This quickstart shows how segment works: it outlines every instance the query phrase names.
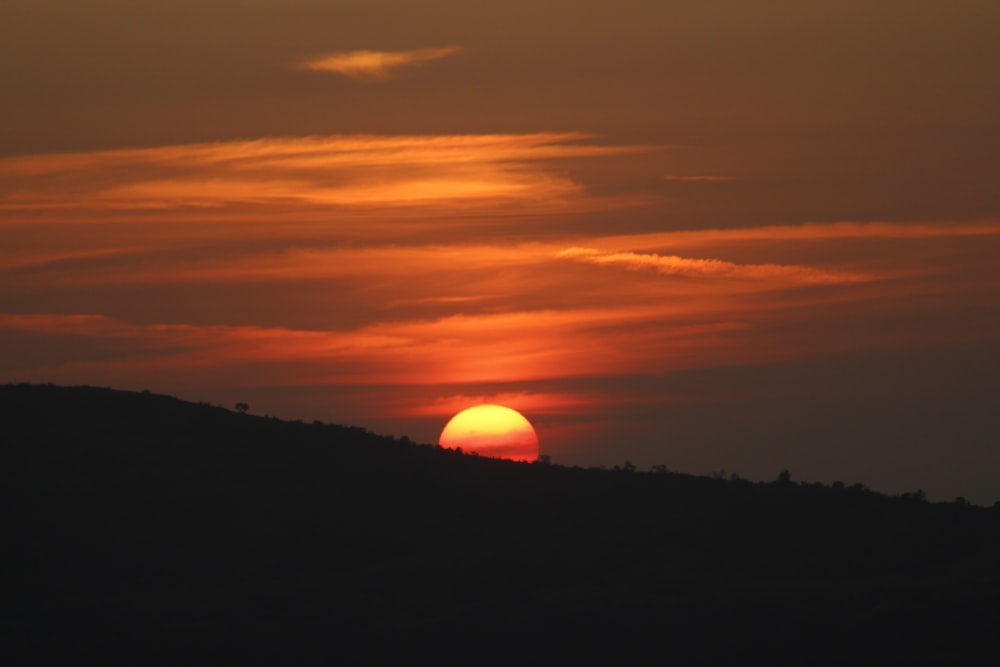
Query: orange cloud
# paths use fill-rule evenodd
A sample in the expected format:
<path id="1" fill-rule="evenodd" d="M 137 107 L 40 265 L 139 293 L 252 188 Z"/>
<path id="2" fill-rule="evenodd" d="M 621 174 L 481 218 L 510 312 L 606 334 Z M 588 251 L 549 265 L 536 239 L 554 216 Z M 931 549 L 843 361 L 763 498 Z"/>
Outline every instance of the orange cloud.
<path id="1" fill-rule="evenodd" d="M 588 197 L 579 184 L 543 166 L 547 159 L 600 157 L 649 150 L 647 146 L 602 146 L 578 143 L 590 137 L 579 133 L 541 133 L 514 135 L 375 136 L 365 135 L 268 139 L 0 159 L 0 208 L 10 210 L 133 210 L 236 207 L 293 207 L 299 213 L 312 209 L 343 208 L 454 206 L 499 208 L 516 206 L 523 212 L 573 208 L 572 201 L 587 202 L 586 208 L 593 209 L 594 197 Z"/>
<path id="2" fill-rule="evenodd" d="M 722 182 L 736 180 L 732 177 L 716 175 L 669 175 L 662 178 L 667 181 L 690 182 Z"/>
<path id="3" fill-rule="evenodd" d="M 780 225 L 740 228 L 671 231 L 640 234 L 607 236 L 597 239 L 604 246 L 625 246 L 637 249 L 655 249 L 667 247 L 706 247 L 714 245 L 757 241 L 766 242 L 801 242 L 828 241 L 842 239 L 919 239 L 956 238 L 1000 235 L 1000 220 L 956 221 L 945 220 L 925 222 L 843 221 L 830 223 L 810 223 L 799 225 Z"/>
<path id="4" fill-rule="evenodd" d="M 301 63 L 297 69 L 324 72 L 331 72 L 352 78 L 366 80 L 387 80 L 399 69 L 415 66 L 450 56 L 461 50 L 457 47 L 419 49 L 404 51 L 383 51 L 363 50 L 331 53 Z"/>
<path id="5" fill-rule="evenodd" d="M 449 303 L 466 303 L 485 298 L 484 294 L 462 294 L 458 292 L 469 287 L 468 274 L 481 274 L 486 271 L 518 268 L 529 269 L 552 263 L 553 244 L 523 243 L 500 247 L 478 244 L 407 246 L 386 246 L 291 248 L 263 253 L 193 255 L 159 260 L 138 252 L 126 261 L 127 250 L 55 253 L 45 252 L 31 258 L 22 253 L 11 253 L 10 258 L 0 247 L 0 268 L 38 267 L 64 259 L 108 257 L 115 260 L 103 266 L 91 264 L 84 272 L 71 267 L 63 270 L 55 264 L 46 275 L 52 280 L 64 274 L 75 284 L 106 285 L 127 281 L 132 284 L 157 284 L 265 282 L 272 283 L 308 280 L 365 279 L 369 284 L 404 281 L 413 288 L 416 275 L 426 282 L 434 275 L 462 276 L 440 283 L 454 293 L 406 297 L 407 290 L 398 291 L 390 305 Z M 512 287 L 495 277 L 488 281 L 499 294 Z"/>
<path id="6" fill-rule="evenodd" d="M 32 253 L 20 252 L 6 248 L 0 248 L 0 270 L 23 269 L 29 268 L 50 267 L 69 262 L 120 257 L 141 250 L 138 246 L 127 248 L 104 248 L 53 250 L 43 250 Z"/>
<path id="7" fill-rule="evenodd" d="M 0 329 L 16 330 L 42 336 L 62 336 L 95 343 L 91 357 L 80 344 L 78 358 L 70 362 L 53 361 L 32 371 L 61 382 L 78 382 L 100 377 L 131 385 L 138 378 L 171 379 L 197 376 L 200 383 L 226 385 L 258 383 L 263 369 L 270 385 L 347 384 L 441 384 L 527 381 L 550 378 L 580 377 L 626 371 L 649 370 L 645 354 L 671 348 L 676 357 L 665 361 L 665 369 L 680 364 L 696 350 L 718 346 L 728 333 L 744 327 L 738 323 L 658 324 L 647 330 L 642 325 L 650 319 L 648 309 L 545 311 L 450 316 L 427 321 L 386 322 L 343 331 L 315 331 L 273 327 L 171 324 L 139 325 L 97 315 L 0 315 Z M 121 356 L 110 359 L 99 350 L 112 343 Z"/>
<path id="8" fill-rule="evenodd" d="M 596 407 L 617 402 L 615 396 L 573 393 L 529 392 L 499 392 L 478 394 L 454 394 L 436 397 L 429 401 L 425 400 L 404 407 L 397 412 L 402 415 L 448 417 L 474 405 L 485 404 L 497 404 L 512 408 L 527 415 L 572 414 L 586 414 Z"/>
<path id="9" fill-rule="evenodd" d="M 532 383 L 627 375 L 657 375 L 684 369 L 809 358 L 986 335 L 983 327 L 950 328 L 947 317 L 929 318 L 928 313 L 992 302 L 996 279 L 985 280 L 969 262 L 988 263 L 994 254 L 983 236 L 1000 234 L 998 222 L 968 223 L 849 223 L 567 239 L 561 235 L 528 243 L 393 245 L 328 244 L 318 247 L 252 239 L 213 236 L 169 249 L 132 250 L 143 227 L 114 226 L 114 234 L 96 240 L 121 247 L 103 255 L 75 242 L 94 234 L 75 225 L 49 226 L 13 237 L 54 244 L 32 264 L 22 246 L 0 247 L 6 302 L 29 311 L 49 309 L 52 315 L 0 315 L 0 341 L 19 351 L 0 361 L 0 374 L 10 379 L 127 386 L 246 387 L 261 386 L 436 387 L 409 391 L 430 401 L 435 391 L 448 397 L 421 409 L 408 399 L 385 409 L 416 417 L 446 413 L 467 398 L 503 403 L 540 414 L 577 414 L 591 407 L 592 396 L 506 393 L 488 394 L 504 383 L 522 387 Z M 80 303 L 82 293 L 114 316 L 57 314 Z M 800 263 L 776 263 L 770 257 L 786 246 L 811 249 Z M 885 238 L 926 239 L 899 245 L 899 252 L 883 253 Z M 661 251 L 678 247 L 706 249 L 701 259 Z M 730 253 L 743 253 L 751 245 L 764 262 L 735 261 Z M 935 264 L 934 248 L 956 244 L 976 252 L 944 253 Z M 824 243 L 837 238 L 875 239 L 879 245 Z M 171 296 L 147 308 L 145 293 Z M 895 329 L 882 323 L 888 311 L 896 312 Z M 950 235 L 958 239 L 954 244 L 939 243 Z"/>
<path id="10" fill-rule="evenodd" d="M 771 264 L 740 264 L 714 259 L 691 259 L 672 255 L 644 254 L 629 252 L 603 252 L 597 249 L 574 247 L 561 251 L 555 256 L 598 265 L 620 265 L 632 270 L 651 269 L 665 275 L 704 277 L 715 277 L 731 279 L 765 281 L 806 285 L 811 284 L 830 284 L 856 282 L 872 279 L 870 277 L 854 273 L 825 271 L 808 267 Z"/>

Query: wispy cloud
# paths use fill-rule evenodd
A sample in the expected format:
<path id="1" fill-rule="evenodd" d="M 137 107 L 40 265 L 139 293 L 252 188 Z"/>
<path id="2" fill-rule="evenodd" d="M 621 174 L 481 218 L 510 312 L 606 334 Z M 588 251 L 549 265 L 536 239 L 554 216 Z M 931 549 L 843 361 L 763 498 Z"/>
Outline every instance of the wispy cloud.
<path id="1" fill-rule="evenodd" d="M 301 63 L 297 68 L 310 71 L 331 72 L 352 78 L 366 80 L 388 80 L 400 69 L 419 65 L 453 55 L 459 51 L 459 47 L 417 49 L 405 51 L 388 51 L 362 50 L 330 53 Z"/>
<path id="2" fill-rule="evenodd" d="M 557 257 L 598 265 L 619 265 L 631 270 L 650 269 L 666 275 L 708 278 L 712 277 L 797 284 L 831 284 L 857 282 L 871 279 L 871 277 L 856 273 L 827 271 L 810 267 L 773 264 L 741 264 L 715 259 L 693 259 L 672 255 L 626 252 L 605 252 L 597 249 L 575 247 L 559 251 Z"/>
<path id="3" fill-rule="evenodd" d="M 316 207 L 496 206 L 513 204 L 529 210 L 555 210 L 585 196 L 581 185 L 545 166 L 544 161 L 565 158 L 592 158 L 651 150 L 649 146 L 603 146 L 583 142 L 591 137 L 580 132 L 500 135 L 375 136 L 366 135 L 280 138 L 0 159 L 0 210 L 156 210 L 184 208 L 255 207 L 296 207 L 299 212 Z"/>
<path id="4" fill-rule="evenodd" d="M 253 385 L 260 373 L 265 373 L 271 386 L 339 384 L 364 385 L 395 384 L 424 385 L 522 381 L 589 376 L 647 368 L 646 351 L 670 349 L 674 353 L 667 366 L 682 367 L 714 347 L 721 347 L 728 333 L 745 328 L 741 323 L 659 324 L 649 330 L 638 325 L 650 319 L 649 309 L 581 310 L 551 310 L 452 316 L 423 321 L 384 322 L 341 332 L 253 326 L 130 323 L 102 315 L 0 315 L 0 329 L 32 333 L 42 343 L 46 337 L 74 340 L 75 358 L 65 362 L 59 354 L 32 370 L 29 379 L 51 378 L 60 382 L 78 382 L 98 376 L 128 386 L 141 376 L 166 382 L 199 375 L 207 386 Z M 111 344 L 120 353 L 110 360 L 105 350 Z M 629 325 L 621 333 L 608 332 L 608 327 Z M 561 343 L 550 345 L 551 336 Z"/>
<path id="5" fill-rule="evenodd" d="M 598 406 L 616 402 L 616 397 L 580 393 L 526 392 L 521 391 L 475 394 L 455 394 L 442 396 L 402 408 L 401 413 L 417 416 L 426 416 L 447 417 L 473 405 L 488 403 L 504 405 L 532 415 L 549 414 L 584 414 Z"/>
<path id="6" fill-rule="evenodd" d="M 0 346 L 19 351 L 0 360 L 0 375 L 15 380 L 191 388 L 326 386 L 370 390 L 388 386 L 412 397 L 392 409 L 413 418 L 445 415 L 478 400 L 502 402 L 540 414 L 583 415 L 603 400 L 571 388 L 583 378 L 661 375 L 687 369 L 786 361 L 988 338 L 994 325 L 956 327 L 945 313 L 986 312 L 995 303 L 996 281 L 975 268 L 992 265 L 999 224 L 945 222 L 932 224 L 842 223 L 837 225 L 568 239 L 562 237 L 526 243 L 288 247 L 266 251 L 257 242 L 233 248 L 216 241 L 194 253 L 132 253 L 119 225 L 111 238 L 124 252 L 107 258 L 50 255 L 32 269 L 14 252 L 0 248 L 2 297 L 26 314 L 0 314 Z M 672 245 L 707 248 L 702 258 L 670 254 Z M 789 263 L 772 261 L 790 246 L 808 251 Z M 104 313 L 64 314 L 82 303 L 99 304 Z M 64 225 L 48 236 L 64 241 L 77 225 Z M 737 260 L 748 244 L 762 261 Z M 148 294 L 173 295 L 147 309 Z M 614 247 L 640 248 L 653 244 L 655 251 L 619 252 Z M 884 252 L 887 237 L 907 240 Z M 931 252 L 941 244 L 951 248 L 940 257 Z M 858 242 L 815 243 L 844 237 Z M 971 251 L 954 255 L 957 243 Z M 712 253 L 713 243 L 729 250 Z M 762 244 L 739 240 L 760 237 Z"/>
<path id="7" fill-rule="evenodd" d="M 668 175 L 663 177 L 663 179 L 668 181 L 689 182 L 720 182 L 736 180 L 734 177 L 717 175 Z"/>
<path id="8" fill-rule="evenodd" d="M 737 227 L 725 229 L 683 230 L 601 237 L 599 242 L 606 246 L 627 246 L 637 250 L 670 247 L 696 248 L 717 246 L 721 244 L 745 244 L 749 242 L 773 243 L 778 242 L 801 242 L 810 243 L 841 240 L 914 239 L 958 238 L 1000 236 L 1000 219 L 952 220 L 897 222 L 875 221 L 843 221 L 828 223 L 810 223 L 798 225 L 773 225 L 754 227 Z"/>

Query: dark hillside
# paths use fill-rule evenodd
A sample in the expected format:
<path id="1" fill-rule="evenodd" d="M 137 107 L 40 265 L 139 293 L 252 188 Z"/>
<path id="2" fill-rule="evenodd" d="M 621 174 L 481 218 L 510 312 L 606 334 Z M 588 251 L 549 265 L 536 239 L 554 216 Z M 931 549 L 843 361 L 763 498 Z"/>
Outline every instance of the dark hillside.
<path id="1" fill-rule="evenodd" d="M 675 474 L 588 470 L 490 460 L 377 436 L 358 428 L 287 422 L 159 396 L 101 389 L 21 385 L 0 387 L 3 432 L 0 458 L 7 515 L 3 552 L 9 583 L 2 619 L 13 664 L 362 664 L 366 663 L 555 664 L 978 664 L 1000 656 L 1000 518 L 994 509 L 883 496 L 860 488 L 718 480 Z"/>

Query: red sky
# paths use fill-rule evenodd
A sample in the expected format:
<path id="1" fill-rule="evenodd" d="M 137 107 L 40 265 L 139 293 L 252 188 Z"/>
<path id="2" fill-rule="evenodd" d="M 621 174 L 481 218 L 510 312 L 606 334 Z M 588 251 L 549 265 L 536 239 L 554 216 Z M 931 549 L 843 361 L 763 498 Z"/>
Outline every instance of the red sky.
<path id="1" fill-rule="evenodd" d="M 922 488 L 935 499 L 999 500 L 1000 328 L 1000 103 L 997 3 L 872 0 L 823 6 L 798 2 L 547 1 L 470 2 L 211 0 L 138 3 L 122 0 L 7 0 L 0 16 L 0 380 L 140 388 L 229 405 L 246 400 L 254 413 L 352 424 L 432 443 L 451 415 L 479 401 L 506 404 L 529 416 L 554 463 L 660 465 L 692 474 L 724 470 L 767 480 L 786 467 L 797 480 L 860 482 L 892 494 Z"/>

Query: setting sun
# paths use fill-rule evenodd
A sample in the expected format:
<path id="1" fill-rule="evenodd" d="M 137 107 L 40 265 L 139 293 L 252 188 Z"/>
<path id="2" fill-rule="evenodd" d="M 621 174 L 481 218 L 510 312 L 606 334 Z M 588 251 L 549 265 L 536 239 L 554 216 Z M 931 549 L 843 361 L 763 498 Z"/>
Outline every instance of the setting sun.
<path id="1" fill-rule="evenodd" d="M 534 461 L 538 459 L 539 445 L 537 435 L 530 422 L 517 411 L 500 405 L 483 404 L 462 411 L 453 417 L 444 428 L 439 439 L 439 444 L 446 448 L 460 448 L 467 452 L 493 457 L 519 461 Z"/>

